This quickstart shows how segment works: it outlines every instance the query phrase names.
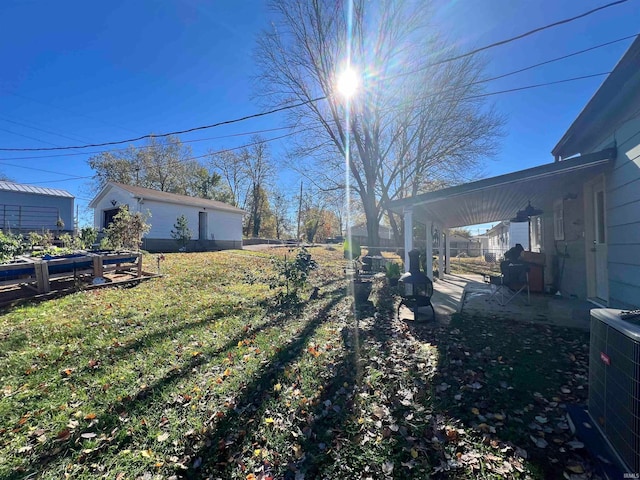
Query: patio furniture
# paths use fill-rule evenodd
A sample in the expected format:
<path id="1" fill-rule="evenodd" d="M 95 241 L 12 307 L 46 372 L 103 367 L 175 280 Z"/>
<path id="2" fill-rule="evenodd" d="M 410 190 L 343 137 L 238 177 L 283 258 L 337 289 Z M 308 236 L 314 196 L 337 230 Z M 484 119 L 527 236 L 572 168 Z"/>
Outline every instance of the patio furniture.
<path id="1" fill-rule="evenodd" d="M 504 260 L 501 264 L 501 275 L 485 275 L 483 280 L 494 288 L 491 295 L 488 300 L 496 299 L 501 306 L 505 306 L 521 294 L 526 291 L 526 304 L 530 305 L 529 270 L 529 265 L 525 263 L 514 263 Z"/>

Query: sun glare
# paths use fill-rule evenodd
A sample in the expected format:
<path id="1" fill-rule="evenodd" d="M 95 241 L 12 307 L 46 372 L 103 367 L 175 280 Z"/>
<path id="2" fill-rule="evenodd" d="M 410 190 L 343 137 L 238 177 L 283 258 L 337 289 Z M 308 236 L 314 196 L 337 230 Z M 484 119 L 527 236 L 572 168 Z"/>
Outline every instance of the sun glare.
<path id="1" fill-rule="evenodd" d="M 358 75 L 354 69 L 350 67 L 348 67 L 339 75 L 337 85 L 338 90 L 345 98 L 349 98 L 353 96 L 358 89 L 360 83 Z"/>

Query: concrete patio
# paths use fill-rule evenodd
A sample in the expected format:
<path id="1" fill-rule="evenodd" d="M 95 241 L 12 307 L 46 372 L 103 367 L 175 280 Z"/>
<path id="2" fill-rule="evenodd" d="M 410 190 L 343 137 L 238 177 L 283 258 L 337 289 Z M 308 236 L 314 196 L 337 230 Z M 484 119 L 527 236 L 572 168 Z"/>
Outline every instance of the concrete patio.
<path id="1" fill-rule="evenodd" d="M 434 293 L 432 300 L 438 321 L 448 323 L 451 314 L 459 312 L 513 320 L 589 330 L 590 316 L 590 309 L 597 307 L 586 301 L 566 297 L 531 293 L 529 305 L 525 293 L 520 295 L 505 305 L 500 305 L 496 297 L 491 298 L 493 287 L 485 283 L 481 275 L 462 275 L 448 274 L 434 283 Z M 402 311 L 400 316 L 405 317 L 407 313 L 410 319 L 411 313 Z"/>

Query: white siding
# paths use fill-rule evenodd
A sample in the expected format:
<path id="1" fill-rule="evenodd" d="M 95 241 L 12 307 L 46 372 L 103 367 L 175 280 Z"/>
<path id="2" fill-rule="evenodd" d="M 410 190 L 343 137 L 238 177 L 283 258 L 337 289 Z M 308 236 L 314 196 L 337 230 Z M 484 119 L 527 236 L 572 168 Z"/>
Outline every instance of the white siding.
<path id="1" fill-rule="evenodd" d="M 145 238 L 162 239 L 171 239 L 171 231 L 179 216 L 184 214 L 186 218 L 194 240 L 241 241 L 242 237 L 242 214 L 222 211 L 215 209 L 181 205 L 150 200 L 146 200 L 140 203 L 129 193 L 119 188 L 114 186 L 103 197 L 94 209 L 94 226 L 98 229 L 102 229 L 103 212 L 123 205 L 128 205 L 131 211 L 150 215 L 147 221 L 152 227 Z M 208 225 L 207 231 L 210 238 L 204 239 L 199 239 L 199 215 L 201 211 L 208 213 L 207 217 Z M 112 199 L 117 202 L 114 208 Z"/>
<path id="2" fill-rule="evenodd" d="M 618 128 L 615 134 L 601 143 L 598 148 L 605 148 L 615 141 L 617 148 L 617 156 L 613 169 L 607 176 L 606 192 L 607 196 L 607 232 L 610 305 L 624 308 L 640 306 L 640 234 L 640 118 L 634 118 Z"/>
<path id="3" fill-rule="evenodd" d="M 521 244 L 524 249 L 527 250 L 529 249 L 529 243 L 528 222 L 511 222 L 509 229 L 509 248 L 515 247 L 516 244 Z"/>
<path id="4" fill-rule="evenodd" d="M 640 249 L 640 119 L 636 118 L 626 123 L 616 134 L 618 153 L 615 165 L 607 184 L 608 229 L 609 237 L 608 242 L 609 254 L 608 258 L 610 302 L 611 306 L 640 306 L 640 258 L 633 254 Z M 622 227 L 629 233 L 624 237 L 617 237 L 616 233 Z"/>
<path id="5" fill-rule="evenodd" d="M 185 215 L 194 240 L 242 240 L 242 215 L 234 213 L 196 207 L 184 206 L 148 200 L 139 206 L 139 210 L 143 213 L 149 211 L 152 215 L 149 222 L 152 226 L 146 237 L 153 238 L 168 239 L 172 238 L 170 233 L 179 215 Z M 198 239 L 199 229 L 199 215 L 201 211 L 208 213 L 207 217 L 209 238 L 203 239 Z"/>

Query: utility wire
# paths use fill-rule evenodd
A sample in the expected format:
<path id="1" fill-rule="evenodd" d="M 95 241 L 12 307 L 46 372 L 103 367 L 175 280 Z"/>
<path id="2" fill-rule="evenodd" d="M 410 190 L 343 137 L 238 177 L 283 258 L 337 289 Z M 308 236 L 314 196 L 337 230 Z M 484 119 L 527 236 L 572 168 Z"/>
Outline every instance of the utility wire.
<path id="1" fill-rule="evenodd" d="M 467 100 L 481 98 L 501 94 L 537 88 L 552 85 L 571 82 L 610 74 L 612 72 L 603 72 L 595 74 L 548 82 L 510 89 L 486 93 L 473 96 L 465 97 L 461 100 Z M 207 153 L 207 154 L 191 157 L 179 161 L 185 162 L 223 153 L 255 145 L 267 143 L 297 134 L 300 131 L 295 131 L 284 135 L 235 147 Z M 93 178 L 94 175 L 80 177 L 73 177 L 65 179 L 35 182 L 31 182 L 31 184 L 38 184 L 59 182 Z"/>
<path id="2" fill-rule="evenodd" d="M 149 148 L 149 145 L 136 146 L 130 145 L 129 147 L 88 152 L 68 153 L 64 153 L 48 155 L 36 156 L 16 157 L 0 158 L 0 161 L 11 160 L 18 160 L 35 159 L 50 158 L 65 157 L 85 155 L 95 155 L 103 153 L 109 153 L 121 151 L 125 151 L 131 149 L 139 150 Z M 173 142 L 165 142 L 169 145 L 173 145 L 199 142 L 211 140 L 216 140 L 241 136 L 245 136 L 290 129 L 292 127 L 275 127 L 277 128 L 266 129 L 239 133 L 219 136 L 188 140 L 181 140 Z"/>
<path id="3" fill-rule="evenodd" d="M 462 88 L 478 84 L 486 83 L 507 77 L 545 65 L 566 59 L 633 38 L 637 37 L 640 33 L 620 38 L 561 56 L 506 73 L 453 88 L 451 90 Z M 123 151 L 131 148 L 136 149 L 144 149 L 149 147 L 145 145 L 141 146 L 132 146 L 109 150 L 105 150 L 89 152 L 69 153 L 39 156 L 0 158 L 0 161 L 11 160 L 19 160 L 49 158 L 84 155 L 95 155 L 106 152 Z M 280 127 L 278 128 L 266 129 L 254 131 L 207 138 L 188 140 L 182 140 L 175 142 L 169 142 L 167 144 L 190 143 L 249 135 L 288 129 L 289 127 Z M 1 117 L 2 120 L 42 131 L 46 133 L 56 133 L 33 127 Z M 430 96 L 434 96 L 445 91 L 441 91 Z M 60 137 L 65 135 L 58 134 Z M 71 137 L 65 137 L 72 139 Z"/>
<path id="4" fill-rule="evenodd" d="M 246 144 L 235 147 L 220 150 L 213 152 L 209 152 L 205 154 L 177 160 L 178 162 L 182 163 L 224 153 L 261 144 L 263 144 L 288 137 L 296 134 L 299 132 L 290 132 L 290 133 L 256 142 Z M 35 182 L 30 182 L 30 184 L 38 184 L 59 182 L 93 178 L 96 176 L 91 174 L 90 176 L 81 176 L 64 179 Z"/>
<path id="5" fill-rule="evenodd" d="M 0 151 L 41 151 L 62 150 L 81 149 L 95 147 L 124 144 L 155 137 L 159 138 L 174 135 L 183 134 L 230 124 L 264 116 L 295 108 L 326 99 L 328 96 L 323 96 L 308 100 L 291 105 L 284 106 L 267 111 L 217 123 L 195 127 L 188 129 L 155 135 L 151 134 L 125 140 L 76 146 L 41 148 L 0 148 Z M 411 72 L 405 73 L 399 75 L 406 75 L 418 72 L 427 68 L 455 61 L 501 45 L 513 42 L 547 29 L 575 21 L 610 7 L 616 6 L 625 3 L 630 0 L 618 0 L 593 9 L 576 16 L 565 19 L 537 28 L 516 36 L 487 45 L 468 52 L 431 63 Z"/>
<path id="6" fill-rule="evenodd" d="M 618 0 L 604 5 L 588 11 L 582 14 L 539 27 L 519 35 L 490 44 L 458 55 L 433 62 L 423 66 L 410 72 L 405 72 L 396 75 L 392 78 L 413 74 L 434 66 L 436 66 L 462 59 L 479 53 L 483 51 L 513 42 L 534 34 L 547 29 L 572 22 L 590 15 L 607 8 L 619 5 L 630 0 Z"/>
<path id="7" fill-rule="evenodd" d="M 537 84 L 509 89 L 494 92 L 490 92 L 476 95 L 472 96 L 464 97 L 463 100 L 467 100 L 481 98 L 500 94 L 531 89 L 575 81 L 607 75 L 608 75 L 612 72 L 603 72 L 594 74 L 571 78 Z"/>
<path id="8" fill-rule="evenodd" d="M 54 135 L 65 138 L 69 140 L 78 141 L 88 141 L 87 139 L 83 139 L 75 137 L 68 136 L 63 134 L 48 130 L 36 127 L 35 126 L 9 119 L 4 117 L 0 117 L 0 120 L 6 121 L 6 122 L 21 126 L 42 132 L 49 134 Z"/>
<path id="9" fill-rule="evenodd" d="M 626 40 L 637 37 L 640 33 L 635 34 L 624 37 L 581 50 L 558 57 L 532 65 L 513 71 L 496 76 L 474 82 L 468 86 L 497 80 L 539 67 L 585 53 Z"/>
<path id="10" fill-rule="evenodd" d="M 178 135 L 240 122 L 295 108 L 319 101 L 328 98 L 324 96 L 294 104 L 276 108 L 268 111 L 233 119 L 183 130 L 159 134 L 150 134 L 130 139 L 77 146 L 41 148 L 0 148 L 0 151 L 48 151 L 59 150 L 80 149 L 124 144 L 146 139 L 167 137 L 173 135 Z"/>

